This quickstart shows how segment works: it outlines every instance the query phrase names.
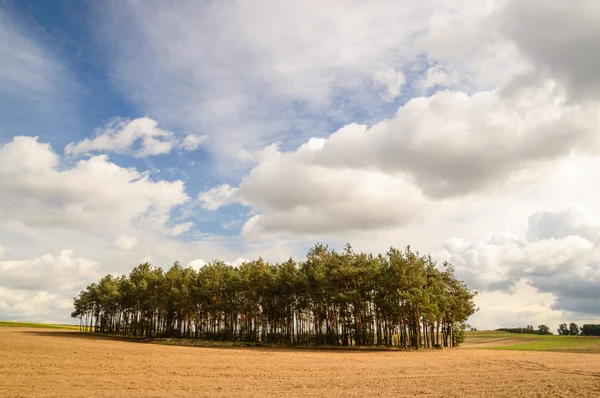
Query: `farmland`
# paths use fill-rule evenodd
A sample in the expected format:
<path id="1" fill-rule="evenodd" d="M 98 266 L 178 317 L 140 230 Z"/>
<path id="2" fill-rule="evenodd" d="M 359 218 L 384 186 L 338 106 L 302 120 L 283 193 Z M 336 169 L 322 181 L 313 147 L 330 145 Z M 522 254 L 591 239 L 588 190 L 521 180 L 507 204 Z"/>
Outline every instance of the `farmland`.
<path id="1" fill-rule="evenodd" d="M 385 351 L 344 351 L 295 349 L 183 347 L 122 341 L 118 338 L 87 335 L 68 330 L 21 327 L 1 327 L 0 333 L 0 391 L 6 397 L 31 396 L 244 396 L 363 396 L 369 395 L 390 396 L 596 396 L 600 396 L 600 355 L 583 353 L 534 352 L 490 349 L 469 349 L 477 339 L 486 338 L 495 343 L 507 336 L 480 337 L 473 335 L 467 337 L 465 348 L 419 352 Z"/>
<path id="2" fill-rule="evenodd" d="M 541 351 L 558 352 L 600 353 L 600 337 L 574 336 L 543 335 L 529 334 L 519 334 L 503 332 L 489 331 L 484 331 L 480 332 L 466 332 L 466 339 L 463 348 L 475 348 L 493 350 Z"/>
<path id="3" fill-rule="evenodd" d="M 24 322 L 4 321 L 0 321 L 0 327 L 19 327 L 36 328 L 51 329 L 74 330 L 78 330 L 81 328 L 76 325 L 70 325 L 48 324 L 42 323 Z"/>

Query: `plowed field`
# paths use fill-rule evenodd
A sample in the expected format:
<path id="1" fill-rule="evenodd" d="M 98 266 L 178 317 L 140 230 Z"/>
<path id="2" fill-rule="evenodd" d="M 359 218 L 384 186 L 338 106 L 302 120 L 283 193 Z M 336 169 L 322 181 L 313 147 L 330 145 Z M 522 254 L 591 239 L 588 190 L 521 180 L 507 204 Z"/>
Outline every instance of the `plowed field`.
<path id="1" fill-rule="evenodd" d="M 336 351 L 180 347 L 130 342 L 83 335 L 76 332 L 5 327 L 0 329 L 0 397 L 47 397 L 150 396 L 154 397 L 187 396 L 435 396 L 459 397 L 486 396 L 509 397 L 600 397 L 600 354 L 500 351 L 463 349 L 422 352 Z"/>

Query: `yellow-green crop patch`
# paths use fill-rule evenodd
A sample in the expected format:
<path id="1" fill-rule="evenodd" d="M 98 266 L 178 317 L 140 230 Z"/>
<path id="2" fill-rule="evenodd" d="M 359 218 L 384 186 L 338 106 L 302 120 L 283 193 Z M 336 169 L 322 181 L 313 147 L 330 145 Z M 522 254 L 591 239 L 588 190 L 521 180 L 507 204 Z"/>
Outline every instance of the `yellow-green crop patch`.
<path id="1" fill-rule="evenodd" d="M 486 347 L 487 349 L 500 350 L 513 350 L 536 351 L 549 351 L 588 352 L 596 352 L 600 353 L 600 337 L 570 336 L 538 336 L 543 337 L 534 341 L 526 341 L 512 345 L 506 345 L 494 347 Z"/>
<path id="2" fill-rule="evenodd" d="M 58 329 L 75 330 L 79 330 L 80 327 L 76 325 L 68 325 L 48 324 L 28 322 L 3 321 L 2 321 L 0 321 L 0 327 L 14 327 L 35 328 Z"/>
<path id="3" fill-rule="evenodd" d="M 547 335 L 525 334 L 512 333 L 492 331 L 475 331 L 466 333 L 464 346 L 467 348 L 476 348 L 494 350 L 546 351 L 563 352 L 577 352 L 600 353 L 600 337 Z"/>

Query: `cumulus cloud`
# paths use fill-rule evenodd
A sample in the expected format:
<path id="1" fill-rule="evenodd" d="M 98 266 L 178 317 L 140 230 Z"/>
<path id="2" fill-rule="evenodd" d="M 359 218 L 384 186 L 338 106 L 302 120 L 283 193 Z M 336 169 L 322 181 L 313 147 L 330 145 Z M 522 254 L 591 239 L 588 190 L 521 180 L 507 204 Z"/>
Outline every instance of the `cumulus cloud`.
<path id="1" fill-rule="evenodd" d="M 226 262 L 226 263 L 235 267 L 238 267 L 244 263 L 247 262 L 251 261 L 251 260 L 241 257 L 240 257 L 231 262 L 227 261 Z"/>
<path id="2" fill-rule="evenodd" d="M 434 197 L 454 196 L 480 190 L 507 178 L 511 173 L 540 161 L 550 160 L 567 155 L 573 151 L 598 151 L 598 145 L 594 120 L 598 108 L 584 109 L 568 106 L 550 83 L 540 90 L 529 90 L 516 97 L 504 98 L 494 91 L 470 95 L 447 91 L 439 92 L 430 97 L 415 98 L 400 108 L 393 119 L 381 122 L 369 128 L 358 125 L 349 125 L 330 136 L 316 160 L 335 168 L 344 165 L 354 168 L 374 167 L 386 173 L 404 172 L 411 174 L 427 195 Z"/>
<path id="3" fill-rule="evenodd" d="M 404 223 L 413 218 L 424 201 L 422 194 L 412 185 L 407 177 L 401 174 L 391 176 L 370 169 L 358 170 L 347 167 L 329 167 L 320 164 L 318 160 L 324 148 L 325 140 L 314 139 L 302 146 L 295 152 L 283 153 L 275 149 L 267 152 L 263 151 L 260 162 L 241 183 L 234 199 L 244 204 L 254 207 L 260 214 L 255 215 L 243 226 L 243 231 L 246 236 L 256 236 L 275 231 L 288 231 L 306 234 L 328 233 L 356 229 L 384 228 Z"/>
<path id="4" fill-rule="evenodd" d="M 166 234 L 172 236 L 177 236 L 186 232 L 192 228 L 194 224 L 194 223 L 190 221 L 188 222 L 181 223 L 175 225 L 169 229 L 166 230 Z"/>
<path id="5" fill-rule="evenodd" d="M 238 193 L 243 203 L 253 206 L 260 213 L 251 217 L 243 227 L 243 233 L 249 237 L 264 235 L 272 232 L 285 231 L 310 235 L 314 234 L 338 232 L 356 229 L 378 229 L 401 225 L 413 220 L 420 213 L 425 201 L 418 189 L 408 182 L 405 176 L 388 176 L 382 173 L 365 170 L 335 169 L 304 164 L 291 154 L 289 159 L 264 163 L 259 166 L 242 182 Z"/>
<path id="6" fill-rule="evenodd" d="M 361 1 L 335 1 L 325 3 L 310 1 L 293 3 L 285 2 L 256 1 L 251 4 L 242 1 L 220 2 L 208 5 L 203 3 L 180 3 L 175 7 L 154 1 L 152 5 L 112 1 L 98 9 L 98 19 L 95 28 L 98 37 L 110 51 L 112 73 L 119 78 L 117 85 L 127 97 L 160 120 L 192 128 L 201 125 L 210 137 L 209 147 L 221 154 L 219 160 L 229 166 L 240 148 L 256 150 L 290 131 L 290 125 L 302 129 L 318 121 L 307 116 L 341 117 L 357 107 L 363 112 L 379 113 L 380 98 L 372 104 L 365 103 L 364 91 L 372 91 L 372 78 L 384 65 L 400 71 L 403 64 L 413 62 L 418 54 L 410 39 L 427 25 L 426 15 L 437 6 L 436 2 L 398 7 L 396 2 L 388 0 L 369 5 Z M 390 84 L 392 95 L 397 94 L 399 74 Z M 337 107 L 340 98 L 353 106 Z"/>
<path id="7" fill-rule="evenodd" d="M 109 234 L 116 229 L 125 229 L 135 224 L 160 228 L 169 220 L 172 209 L 189 201 L 183 181 L 152 181 L 148 175 L 131 168 L 123 168 L 111 163 L 105 155 L 96 156 L 78 162 L 71 168 L 62 167 L 60 158 L 48 144 L 40 143 L 36 137 L 15 137 L 12 141 L 0 147 L 0 218 L 3 222 L 16 221 L 32 226 L 48 226 L 69 228 L 84 231 L 104 231 Z"/>
<path id="8" fill-rule="evenodd" d="M 385 68 L 376 72 L 373 77 L 373 80 L 375 83 L 385 87 L 386 91 L 384 98 L 388 100 L 392 100 L 399 96 L 401 88 L 406 82 L 406 78 L 404 74 L 400 71 L 396 71 L 391 68 Z"/>
<path id="9" fill-rule="evenodd" d="M 115 247 L 121 250 L 130 250 L 134 249 L 137 245 L 138 243 L 138 239 L 136 236 L 122 235 L 121 235 L 115 240 L 114 245 Z"/>
<path id="10" fill-rule="evenodd" d="M 413 85 L 422 92 L 426 91 L 428 89 L 436 87 L 444 88 L 448 87 L 452 88 L 458 86 L 460 82 L 460 78 L 456 70 L 450 70 L 449 68 L 439 65 L 435 65 L 428 68 L 424 75 L 421 79 L 414 82 Z"/>
<path id="11" fill-rule="evenodd" d="M 63 316 L 57 317 L 57 314 L 62 314 L 69 313 L 73 310 L 72 299 L 62 298 L 59 295 L 45 291 L 35 291 L 11 289 L 0 286 L 0 315 L 3 319 L 44 322 L 54 323 L 59 319 L 68 319 Z"/>
<path id="12" fill-rule="evenodd" d="M 567 314 L 563 311 L 552 308 L 556 298 L 554 294 L 541 292 L 530 285 L 524 279 L 516 282 L 510 294 L 499 290 L 491 291 L 480 291 L 476 298 L 477 306 L 481 309 L 469 319 L 469 324 L 479 328 L 492 329 L 511 327 L 523 327 L 527 325 L 537 326 L 543 324 L 547 325 L 554 329 L 562 322 L 572 322 L 578 319 L 574 314 Z"/>
<path id="13" fill-rule="evenodd" d="M 102 128 L 97 130 L 94 138 L 87 138 L 81 141 L 68 144 L 65 148 L 65 154 L 74 155 L 89 154 L 95 152 L 112 152 L 122 154 L 128 154 L 139 158 L 170 153 L 175 148 L 180 148 L 184 150 L 195 150 L 206 137 L 202 136 L 190 135 L 181 140 L 171 132 L 158 128 L 158 122 L 147 117 L 132 120 L 114 119 Z"/>
<path id="14" fill-rule="evenodd" d="M 188 262 L 187 266 L 192 268 L 197 271 L 208 264 L 205 260 L 198 258 Z M 240 257 L 232 261 L 225 261 L 225 264 L 230 265 L 234 267 L 238 267 L 243 263 L 248 262 L 251 260 L 241 257 Z"/>
<path id="15" fill-rule="evenodd" d="M 553 82 L 547 82 L 544 87 L 524 90 L 509 99 L 495 91 L 485 91 L 470 95 L 458 92 L 441 91 L 429 97 L 414 98 L 400 108 L 393 119 L 380 122 L 371 127 L 355 124 L 347 125 L 326 138 L 312 139 L 295 151 L 281 152 L 276 148 L 261 152 L 259 162 L 242 181 L 237 192 L 228 185 L 213 188 L 202 196 L 206 208 L 215 209 L 232 199 L 252 207 L 258 212 L 245 225 L 244 232 L 249 235 L 257 231 L 282 230 L 294 232 L 328 232 L 345 230 L 382 228 L 401 225 L 412 220 L 426 201 L 490 191 L 507 181 L 513 174 L 574 153 L 597 153 L 599 148 L 595 120 L 599 107 L 582 107 L 568 104 Z"/>
<path id="16" fill-rule="evenodd" d="M 15 289 L 35 291 L 58 292 L 64 290 L 73 291 L 102 276 L 99 271 L 99 264 L 91 259 L 73 257 L 73 250 L 62 250 L 58 256 L 47 254 L 34 259 L 7 261 L 0 261 L 0 286 L 9 289 Z"/>
<path id="17" fill-rule="evenodd" d="M 574 234 L 567 210 L 560 212 L 545 212 L 545 217 L 553 220 L 553 227 L 549 231 L 552 236 L 536 236 L 536 241 L 528 241 L 513 235 L 489 233 L 471 241 L 456 239 L 448 241 L 444 246 L 444 250 L 435 256 L 441 260 L 447 260 L 456 265 L 457 274 L 466 280 L 470 287 L 492 292 L 497 291 L 512 292 L 520 281 L 524 281 L 529 285 L 541 292 L 554 294 L 555 299 L 551 304 L 551 309 L 587 314 L 595 314 L 600 312 L 600 306 L 597 301 L 597 293 L 600 289 L 600 240 L 590 240 Z M 536 222 L 541 218 L 534 214 L 530 220 L 530 231 L 538 231 Z M 590 231 L 583 227 L 584 232 Z"/>
<path id="18" fill-rule="evenodd" d="M 439 6 L 429 15 L 427 27 L 416 38 L 416 46 L 426 54 L 428 62 L 436 65 L 431 72 L 447 71 L 451 73 L 455 72 L 459 78 L 459 84 L 462 90 L 473 92 L 500 87 L 513 79 L 515 75 L 531 70 L 530 62 L 522 56 L 517 47 L 508 36 L 502 33 L 501 12 L 504 0 L 481 2 L 458 1 L 450 5 Z"/>
<path id="19" fill-rule="evenodd" d="M 589 241 L 593 242 L 597 240 L 600 229 L 600 220 L 584 206 L 579 204 L 574 204 L 560 211 L 553 211 L 536 212 L 530 216 L 528 222 L 527 239 L 530 241 L 535 241 L 554 238 L 558 239 L 570 236 L 579 236 Z"/>
<path id="20" fill-rule="evenodd" d="M 233 195 L 236 193 L 237 189 L 232 187 L 228 184 L 222 184 L 224 185 L 217 186 L 199 194 L 198 198 L 203 208 L 210 210 L 215 210 L 231 202 Z"/>
<path id="21" fill-rule="evenodd" d="M 559 0 L 546 1 L 542 0 L 528 1 L 510 0 L 502 9 L 499 17 L 500 31 L 515 43 L 521 54 L 535 66 L 535 74 L 545 73 L 565 83 L 573 99 L 597 99 L 600 92 L 600 77 L 597 72 L 600 68 L 600 55 L 594 50 L 600 33 L 600 2 L 584 0 L 577 0 L 566 2 Z"/>
<path id="22" fill-rule="evenodd" d="M 201 268 L 205 266 L 207 263 L 202 259 L 195 259 L 189 262 L 188 262 L 187 266 L 192 268 L 197 271 Z"/>
<path id="23" fill-rule="evenodd" d="M 207 137 L 205 136 L 191 135 L 187 135 L 184 139 L 180 144 L 181 145 L 178 146 L 187 151 L 191 151 L 195 150 L 199 147 L 202 142 L 204 142 Z"/>

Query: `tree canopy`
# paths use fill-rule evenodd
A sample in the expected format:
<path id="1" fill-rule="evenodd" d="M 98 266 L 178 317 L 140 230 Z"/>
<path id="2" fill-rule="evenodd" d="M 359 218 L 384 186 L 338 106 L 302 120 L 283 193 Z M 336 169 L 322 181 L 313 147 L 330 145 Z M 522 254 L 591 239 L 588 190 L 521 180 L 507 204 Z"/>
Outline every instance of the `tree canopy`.
<path id="1" fill-rule="evenodd" d="M 558 332 L 559 335 L 567 335 L 576 336 L 580 335 L 580 329 L 577 324 L 573 323 L 569 323 L 568 327 L 566 323 L 563 323 L 559 325 Z"/>
<path id="2" fill-rule="evenodd" d="M 600 324 L 584 324 L 581 328 L 581 335 L 588 336 L 600 336 Z"/>
<path id="3" fill-rule="evenodd" d="M 524 329 L 523 327 L 515 328 L 500 328 L 495 331 L 502 331 L 510 333 L 527 334 L 550 335 L 552 334 L 548 326 L 544 325 L 539 325 L 537 330 L 532 325 L 528 325 Z"/>
<path id="4" fill-rule="evenodd" d="M 177 261 L 167 272 L 148 263 L 138 265 L 127 275 L 116 277 L 109 275 L 90 285 L 74 299 L 73 317 L 79 318 L 84 331 L 142 337 L 178 337 L 246 341 L 269 344 L 308 345 L 382 345 L 409 348 L 452 347 L 462 343 L 467 319 L 476 311 L 473 299 L 476 294 L 454 276 L 454 267 L 446 262 L 439 267 L 429 256 L 422 256 L 408 247 L 403 251 L 393 248 L 383 255 L 355 253 L 349 244 L 341 253 L 318 243 L 309 251 L 305 260 L 299 263 L 291 259 L 279 264 L 271 264 L 260 258 L 235 267 L 216 260 L 197 270 L 182 267 Z"/>

